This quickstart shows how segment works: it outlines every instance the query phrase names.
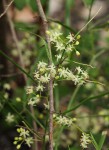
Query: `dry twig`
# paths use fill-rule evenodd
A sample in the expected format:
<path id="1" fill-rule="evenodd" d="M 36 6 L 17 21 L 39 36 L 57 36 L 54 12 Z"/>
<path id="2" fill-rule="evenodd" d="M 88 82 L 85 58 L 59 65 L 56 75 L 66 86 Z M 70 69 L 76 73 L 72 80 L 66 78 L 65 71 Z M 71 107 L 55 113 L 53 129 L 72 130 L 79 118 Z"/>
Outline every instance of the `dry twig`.
<path id="1" fill-rule="evenodd" d="M 14 1 L 15 0 L 12 0 L 7 6 L 3 13 L 0 15 L 0 18 L 2 18 L 7 12 L 9 8 L 12 4 Z"/>

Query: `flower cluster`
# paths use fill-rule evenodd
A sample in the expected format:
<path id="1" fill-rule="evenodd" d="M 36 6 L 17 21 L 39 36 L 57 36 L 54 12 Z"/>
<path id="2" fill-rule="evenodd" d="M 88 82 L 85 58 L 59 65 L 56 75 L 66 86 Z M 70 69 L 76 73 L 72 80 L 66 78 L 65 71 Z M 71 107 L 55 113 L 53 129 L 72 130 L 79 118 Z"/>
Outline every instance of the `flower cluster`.
<path id="1" fill-rule="evenodd" d="M 87 72 L 78 66 L 76 69 L 72 70 L 71 70 L 67 67 L 65 67 L 63 62 L 65 61 L 68 56 L 70 52 L 75 51 L 76 53 L 76 55 L 80 55 L 79 51 L 76 50 L 76 47 L 79 43 L 80 35 L 75 36 L 70 33 L 66 38 L 63 37 L 63 33 L 61 33 L 61 26 L 59 25 L 54 26 L 54 23 L 53 25 L 53 29 L 47 31 L 47 34 L 49 34 L 51 43 L 55 48 L 56 58 L 54 58 L 54 62 L 51 62 L 53 63 L 49 65 L 49 64 L 43 61 L 39 61 L 36 68 L 37 68 L 34 73 L 34 80 L 35 80 L 37 85 L 35 87 L 31 86 L 28 86 L 26 89 L 26 93 L 29 95 L 34 96 L 29 100 L 28 104 L 31 105 L 35 106 L 40 100 L 42 95 L 41 95 L 43 91 L 45 91 L 47 86 L 50 81 L 51 77 L 53 80 L 53 87 L 55 87 L 61 81 L 66 80 L 71 81 L 75 84 L 73 85 L 81 84 L 85 83 L 88 76 Z M 38 95 L 40 96 L 37 96 Z"/>
<path id="2" fill-rule="evenodd" d="M 87 145 L 91 143 L 90 137 L 89 134 L 84 133 L 83 132 L 80 140 L 81 144 L 81 146 L 83 149 L 88 148 Z"/>
<path id="3" fill-rule="evenodd" d="M 63 126 L 68 126 L 69 127 L 73 125 L 73 124 L 76 120 L 76 118 L 72 118 L 74 119 L 66 117 L 61 115 L 55 114 L 53 114 L 53 118 L 56 123 Z"/>
<path id="4" fill-rule="evenodd" d="M 50 78 L 51 76 L 54 82 L 54 88 L 58 83 L 59 81 L 66 80 L 71 81 L 75 84 L 73 85 L 81 84 L 85 83 L 85 82 L 88 77 L 88 76 L 87 72 L 82 69 L 79 67 L 78 67 L 73 71 L 72 71 L 68 68 L 63 66 L 63 65 L 58 66 L 52 63 L 53 64 L 49 65 L 45 62 L 43 61 L 39 61 L 37 65 L 37 70 L 35 70 L 34 75 L 34 79 L 36 80 L 37 84 L 38 85 L 34 87 L 32 86 L 27 86 L 26 91 L 26 92 L 28 95 L 32 94 L 36 96 L 34 96 L 29 100 L 28 104 L 33 105 L 33 106 L 37 104 L 40 101 L 41 95 L 39 95 L 39 93 L 44 91 L 46 89 L 48 82 L 49 84 Z"/>
<path id="5" fill-rule="evenodd" d="M 78 50 L 76 50 L 76 46 L 79 45 L 79 41 L 77 40 L 79 40 L 81 36 L 80 35 L 74 36 L 74 35 L 70 33 L 66 38 L 63 38 L 63 33 L 61 33 L 61 26 L 59 25 L 55 25 L 55 28 L 53 24 L 53 29 L 52 29 L 48 31 L 47 30 L 47 34 L 49 34 L 51 43 L 55 46 L 57 54 L 56 55 L 57 61 L 59 61 L 61 59 L 62 55 L 63 51 L 64 52 L 64 56 L 65 56 L 73 51 L 75 51 L 77 56 L 81 55 L 80 54 Z"/>
<path id="6" fill-rule="evenodd" d="M 30 132 L 27 130 L 23 128 L 17 128 L 17 132 L 19 133 L 19 137 L 15 137 L 14 142 L 15 145 L 17 145 L 16 148 L 19 149 L 21 148 L 22 143 L 24 143 L 28 145 L 30 147 L 32 143 L 33 145 L 34 140 L 33 139 L 30 135 Z"/>

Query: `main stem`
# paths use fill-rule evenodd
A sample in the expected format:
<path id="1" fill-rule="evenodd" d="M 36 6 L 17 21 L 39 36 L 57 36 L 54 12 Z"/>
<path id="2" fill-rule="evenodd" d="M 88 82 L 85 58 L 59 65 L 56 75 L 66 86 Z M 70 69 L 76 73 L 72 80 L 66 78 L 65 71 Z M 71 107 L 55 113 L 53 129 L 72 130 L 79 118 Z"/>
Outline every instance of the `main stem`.
<path id="1" fill-rule="evenodd" d="M 53 150 L 53 119 L 54 105 L 53 89 L 53 79 L 51 76 L 49 84 L 49 100 L 50 112 L 49 116 L 50 114 L 49 121 L 49 150 Z M 40 15 L 41 18 L 43 22 L 43 26 L 45 33 L 46 40 L 48 45 L 48 48 L 49 58 L 50 56 L 49 61 L 49 65 L 53 64 L 52 63 L 52 59 L 51 46 L 49 35 L 45 32 L 48 30 L 48 25 L 46 17 L 44 11 L 42 7 L 41 1 L 40 0 L 36 0 Z"/>

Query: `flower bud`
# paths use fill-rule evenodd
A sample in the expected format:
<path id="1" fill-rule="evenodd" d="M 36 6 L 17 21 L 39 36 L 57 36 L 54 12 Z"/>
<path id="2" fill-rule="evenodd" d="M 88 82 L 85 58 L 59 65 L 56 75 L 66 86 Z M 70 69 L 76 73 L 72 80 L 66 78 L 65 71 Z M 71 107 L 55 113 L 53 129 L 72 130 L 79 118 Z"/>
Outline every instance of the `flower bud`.
<path id="1" fill-rule="evenodd" d="M 16 148 L 18 149 L 22 148 L 21 147 L 20 143 L 19 146 L 18 144 Z"/>
<path id="2" fill-rule="evenodd" d="M 79 56 L 80 56 L 80 55 L 79 51 L 76 51 L 76 55 Z"/>

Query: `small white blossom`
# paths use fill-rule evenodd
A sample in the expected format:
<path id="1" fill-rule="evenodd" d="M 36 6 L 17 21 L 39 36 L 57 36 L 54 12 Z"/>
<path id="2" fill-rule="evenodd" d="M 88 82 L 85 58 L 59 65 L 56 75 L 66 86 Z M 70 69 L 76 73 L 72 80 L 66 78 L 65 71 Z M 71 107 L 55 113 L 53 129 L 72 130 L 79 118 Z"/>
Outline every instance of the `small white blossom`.
<path id="1" fill-rule="evenodd" d="M 36 87 L 36 91 L 41 91 L 41 93 L 44 89 L 44 86 L 40 84 Z"/>
<path id="2" fill-rule="evenodd" d="M 34 78 L 37 79 L 38 79 L 40 75 L 38 74 L 40 73 L 36 72 L 34 74 Z"/>
<path id="3" fill-rule="evenodd" d="M 47 104 L 44 103 L 44 105 L 45 109 L 49 110 L 49 103 Z"/>
<path id="4" fill-rule="evenodd" d="M 83 70 L 79 67 L 81 66 L 77 67 L 76 68 L 76 69 L 78 73 L 79 74 L 83 72 Z"/>
<path id="5" fill-rule="evenodd" d="M 67 80 L 71 80 L 74 81 L 76 77 L 75 76 L 69 69 L 67 73 L 66 71 L 66 78 Z"/>
<path id="6" fill-rule="evenodd" d="M 38 66 L 38 69 L 46 70 L 47 64 L 48 63 L 46 63 L 42 61 L 42 63 L 40 60 L 37 66 Z"/>
<path id="7" fill-rule="evenodd" d="M 55 48 L 56 46 L 56 51 L 59 51 L 57 50 L 61 51 L 65 49 L 65 47 L 63 43 L 61 42 L 57 42 Z"/>
<path id="8" fill-rule="evenodd" d="M 87 79 L 89 77 L 87 72 L 86 71 L 82 72 L 82 74 L 83 78 Z"/>
<path id="9" fill-rule="evenodd" d="M 29 136 L 29 131 L 22 128 L 20 128 L 20 136 L 24 138 L 27 138 L 25 137 Z"/>
<path id="10" fill-rule="evenodd" d="M 36 104 L 40 102 L 40 97 L 38 96 L 34 97 L 33 97 L 29 100 L 28 105 L 36 106 Z"/>
<path id="11" fill-rule="evenodd" d="M 75 40 L 73 35 L 70 33 L 66 38 L 69 40 L 68 43 L 73 42 Z"/>
<path id="12" fill-rule="evenodd" d="M 9 112 L 6 117 L 5 121 L 10 124 L 11 123 L 15 121 L 15 116 Z"/>
<path id="13" fill-rule="evenodd" d="M 59 61 L 61 59 L 62 55 L 63 54 L 58 54 L 54 56 L 58 59 L 56 60 Z"/>
<path id="14" fill-rule="evenodd" d="M 62 36 L 62 33 L 54 31 L 50 31 L 50 41 L 53 42 L 58 42 L 58 39 L 59 41 L 61 34 Z"/>
<path id="15" fill-rule="evenodd" d="M 40 75 L 39 81 L 42 83 L 48 83 L 50 79 L 50 75 L 46 74 L 41 76 Z"/>
<path id="16" fill-rule="evenodd" d="M 33 86 L 27 86 L 26 89 L 26 94 L 30 94 L 33 93 Z"/>
<path id="17" fill-rule="evenodd" d="M 56 68 L 54 64 L 53 64 L 49 66 L 48 69 L 49 71 L 50 69 L 50 73 L 52 77 L 55 77 L 56 73 Z"/>
<path id="18" fill-rule="evenodd" d="M 87 145 L 91 143 L 90 137 L 89 134 L 82 133 L 81 139 L 80 140 L 82 148 L 84 148 L 84 149 L 89 147 Z"/>
<path id="19" fill-rule="evenodd" d="M 27 137 L 25 140 L 26 143 L 30 148 L 32 143 L 33 145 L 33 141 L 34 142 L 32 137 Z"/>
<path id="20" fill-rule="evenodd" d="M 73 82 L 74 80 L 74 85 L 76 85 L 80 82 L 80 78 L 77 76 L 76 75 L 74 79 Z"/>
<path id="21" fill-rule="evenodd" d="M 68 75 L 69 69 L 67 68 L 63 68 L 65 67 L 61 68 L 58 69 L 59 75 L 61 77 L 67 78 L 67 73 Z"/>
<path id="22" fill-rule="evenodd" d="M 66 49 L 66 52 L 72 52 L 73 48 L 73 46 L 72 45 L 68 45 Z"/>

